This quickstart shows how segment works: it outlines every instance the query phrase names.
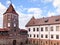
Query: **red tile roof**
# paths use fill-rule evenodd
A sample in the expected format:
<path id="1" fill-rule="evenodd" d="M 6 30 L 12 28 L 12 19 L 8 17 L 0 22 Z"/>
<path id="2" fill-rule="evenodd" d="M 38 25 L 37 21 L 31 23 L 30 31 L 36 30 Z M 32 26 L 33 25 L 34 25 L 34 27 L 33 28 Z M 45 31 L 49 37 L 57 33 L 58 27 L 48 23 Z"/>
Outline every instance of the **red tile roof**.
<path id="1" fill-rule="evenodd" d="M 10 5 L 4 14 L 8 13 L 12 13 L 18 15 L 15 10 L 13 6 L 12 5 L 11 3 Z"/>
<path id="2" fill-rule="evenodd" d="M 0 28 L 0 31 L 9 31 L 9 28 Z"/>
<path id="3" fill-rule="evenodd" d="M 26 25 L 26 27 L 29 26 L 34 26 L 45 25 L 57 24 L 60 24 L 60 15 L 58 16 L 53 16 L 44 18 L 36 19 L 33 17 L 32 18 Z"/>
<path id="4" fill-rule="evenodd" d="M 19 30 L 22 31 L 26 31 L 28 30 L 22 29 Z"/>

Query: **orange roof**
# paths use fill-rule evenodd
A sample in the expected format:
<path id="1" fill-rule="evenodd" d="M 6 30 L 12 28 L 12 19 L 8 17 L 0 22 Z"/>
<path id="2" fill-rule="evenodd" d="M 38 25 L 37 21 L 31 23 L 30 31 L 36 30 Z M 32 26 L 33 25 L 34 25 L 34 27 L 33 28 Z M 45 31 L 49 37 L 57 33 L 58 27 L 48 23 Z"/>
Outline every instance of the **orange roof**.
<path id="1" fill-rule="evenodd" d="M 9 13 L 13 13 L 17 15 L 18 15 L 15 10 L 13 6 L 12 5 L 11 3 L 10 5 L 4 14 Z"/>
<path id="2" fill-rule="evenodd" d="M 9 28 L 0 28 L 0 31 L 9 31 Z"/>
<path id="3" fill-rule="evenodd" d="M 45 25 L 49 25 L 56 24 L 60 24 L 60 15 L 58 16 L 54 16 L 43 18 L 37 19 L 33 18 L 26 24 L 26 28 L 28 26 L 34 26 Z"/>

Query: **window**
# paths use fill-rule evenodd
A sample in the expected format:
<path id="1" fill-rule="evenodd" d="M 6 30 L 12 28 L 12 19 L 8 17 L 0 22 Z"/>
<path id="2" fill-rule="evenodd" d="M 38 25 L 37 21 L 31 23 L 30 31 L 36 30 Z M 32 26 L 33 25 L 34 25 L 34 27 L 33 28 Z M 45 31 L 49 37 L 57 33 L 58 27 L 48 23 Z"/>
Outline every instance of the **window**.
<path id="1" fill-rule="evenodd" d="M 28 29 L 29 31 L 30 33 L 30 28 Z"/>
<path id="2" fill-rule="evenodd" d="M 51 31 L 53 31 L 53 27 L 51 27 Z"/>
<path id="3" fill-rule="evenodd" d="M 28 36 L 29 38 L 29 33 Z"/>
<path id="4" fill-rule="evenodd" d="M 45 31 L 48 31 L 48 27 L 45 27 Z"/>
<path id="5" fill-rule="evenodd" d="M 59 31 L 59 26 L 56 26 L 56 31 Z"/>
<path id="6" fill-rule="evenodd" d="M 8 27 L 10 27 L 10 23 L 8 23 Z"/>
<path id="7" fill-rule="evenodd" d="M 30 36 L 31 38 L 31 33 Z"/>
<path id="8" fill-rule="evenodd" d="M 59 39 L 59 35 L 56 35 L 56 39 Z"/>
<path id="9" fill-rule="evenodd" d="M 41 34 L 41 38 L 43 38 L 43 34 Z"/>
<path id="10" fill-rule="evenodd" d="M 37 31 L 39 31 L 39 28 L 37 28 Z"/>
<path id="11" fill-rule="evenodd" d="M 37 39 L 39 37 L 38 33 L 37 35 Z"/>
<path id="12" fill-rule="evenodd" d="M 34 36 L 35 38 L 35 33 Z"/>
<path id="13" fill-rule="evenodd" d="M 12 16 L 8 15 L 8 19 L 9 18 Z"/>
<path id="14" fill-rule="evenodd" d="M 41 31 L 43 31 L 43 27 L 42 26 Z"/>
<path id="15" fill-rule="evenodd" d="M 48 38 L 48 35 L 45 35 L 45 38 Z"/>
<path id="16" fill-rule="evenodd" d="M 53 35 L 51 35 L 51 38 L 53 38 Z"/>
<path id="17" fill-rule="evenodd" d="M 54 20 L 57 21 L 59 21 L 59 19 Z"/>
<path id="18" fill-rule="evenodd" d="M 16 24 L 14 22 L 14 27 L 16 27 Z"/>
<path id="19" fill-rule="evenodd" d="M 45 20 L 45 22 L 48 22 L 48 20 Z"/>
<path id="20" fill-rule="evenodd" d="M 35 31 L 35 28 L 33 28 L 33 31 Z"/>

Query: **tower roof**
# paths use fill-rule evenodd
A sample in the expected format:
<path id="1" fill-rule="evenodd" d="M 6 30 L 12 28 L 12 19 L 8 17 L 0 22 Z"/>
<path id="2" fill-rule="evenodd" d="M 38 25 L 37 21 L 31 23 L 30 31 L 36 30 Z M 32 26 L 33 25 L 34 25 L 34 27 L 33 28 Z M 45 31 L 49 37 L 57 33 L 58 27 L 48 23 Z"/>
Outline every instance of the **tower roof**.
<path id="1" fill-rule="evenodd" d="M 9 13 L 13 13 L 18 15 L 15 10 L 12 4 L 10 4 L 10 5 L 4 14 Z"/>

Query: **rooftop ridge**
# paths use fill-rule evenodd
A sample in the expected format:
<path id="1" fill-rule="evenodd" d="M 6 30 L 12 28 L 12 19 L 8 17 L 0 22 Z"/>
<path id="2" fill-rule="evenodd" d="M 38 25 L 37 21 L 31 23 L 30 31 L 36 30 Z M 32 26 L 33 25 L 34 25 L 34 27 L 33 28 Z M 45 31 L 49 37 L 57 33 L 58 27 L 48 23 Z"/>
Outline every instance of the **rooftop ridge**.
<path id="1" fill-rule="evenodd" d="M 4 14 L 8 13 L 12 13 L 18 15 L 15 10 L 12 4 L 11 3 Z"/>

